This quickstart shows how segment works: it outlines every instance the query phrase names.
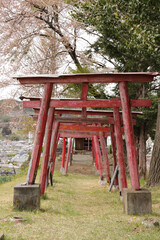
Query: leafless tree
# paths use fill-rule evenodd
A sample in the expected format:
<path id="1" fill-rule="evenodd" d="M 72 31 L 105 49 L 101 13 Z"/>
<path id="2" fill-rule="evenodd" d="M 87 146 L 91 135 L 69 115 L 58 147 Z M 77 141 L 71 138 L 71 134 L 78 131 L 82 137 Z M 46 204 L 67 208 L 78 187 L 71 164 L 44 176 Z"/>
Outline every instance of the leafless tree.
<path id="1" fill-rule="evenodd" d="M 7 76 L 6 84 L 18 84 L 7 80 L 10 76 L 10 75 L 22 73 L 28 74 L 49 73 L 54 73 L 58 71 L 65 72 L 70 64 L 74 64 L 78 70 L 82 70 L 84 54 L 82 52 L 82 60 L 80 60 L 80 51 L 77 50 L 77 43 L 81 31 L 79 26 L 71 17 L 69 13 L 71 7 L 63 2 L 65 1 L 34 1 L 2 0 L 0 7 L 0 29 L 1 27 L 0 35 L 1 45 L 0 47 L 1 75 Z M 4 78 L 2 82 L 4 83 Z"/>

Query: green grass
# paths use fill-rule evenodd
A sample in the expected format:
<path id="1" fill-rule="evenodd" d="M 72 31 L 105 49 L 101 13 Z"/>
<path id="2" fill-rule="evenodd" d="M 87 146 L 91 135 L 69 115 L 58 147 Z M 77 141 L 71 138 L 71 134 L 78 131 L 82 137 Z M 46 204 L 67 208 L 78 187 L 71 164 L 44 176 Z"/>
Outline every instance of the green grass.
<path id="1" fill-rule="evenodd" d="M 145 216 L 130 216 L 123 213 L 123 204 L 119 201 L 119 192 L 108 192 L 108 186 L 100 186 L 98 183 L 98 176 L 93 176 L 69 174 L 68 176 L 62 176 L 56 171 L 54 178 L 54 186 L 48 188 L 43 198 L 41 198 L 41 209 L 38 211 L 20 211 L 14 210 L 12 206 L 13 192 L 13 187 L 18 183 L 25 182 L 26 174 L 22 173 L 11 181 L 0 185 L 0 232 L 4 233 L 7 240 L 28 240 L 32 239 L 37 240 L 41 239 L 44 240 L 97 240 L 125 240 L 129 239 L 136 240 L 150 240 L 160 240 L 160 227 L 154 227 L 148 228 L 141 223 L 146 217 L 154 217 L 160 219 L 160 189 L 157 187 L 151 189 L 153 202 L 153 214 Z M 19 223 L 15 223 L 10 220 L 11 217 L 23 217 L 26 221 Z"/>
<path id="2" fill-rule="evenodd" d="M 13 181 L 13 179 L 17 179 L 19 177 L 27 175 L 27 170 L 28 172 L 27 167 L 29 167 L 24 164 L 24 166 L 22 166 L 20 172 L 19 172 L 16 174 L 11 175 L 7 176 L 0 176 L 0 184 L 7 182 Z M 5 170 L 7 171 L 9 170 L 7 169 Z M 2 169 L 4 170 L 6 169 Z"/>
<path id="3" fill-rule="evenodd" d="M 9 176 L 0 176 L 0 184 L 2 184 L 2 183 L 11 181 L 13 179 L 13 175 Z"/>

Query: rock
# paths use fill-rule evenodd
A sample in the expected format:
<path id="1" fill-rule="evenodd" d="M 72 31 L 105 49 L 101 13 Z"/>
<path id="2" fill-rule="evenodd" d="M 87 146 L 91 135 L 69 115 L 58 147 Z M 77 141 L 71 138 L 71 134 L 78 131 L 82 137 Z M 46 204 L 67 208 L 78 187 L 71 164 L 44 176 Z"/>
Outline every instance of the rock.
<path id="1" fill-rule="evenodd" d="M 13 164 L 11 163 L 8 164 L 9 168 L 13 168 Z"/>
<path id="2" fill-rule="evenodd" d="M 30 152 L 32 148 L 32 144 L 28 144 L 28 141 L 11 141 L 7 140 L 1 141 L 0 139 L 0 169 L 1 167 L 0 175 L 2 176 L 9 175 L 17 173 L 20 168 L 23 164 L 24 162 L 28 160 L 29 156 L 28 152 Z"/>
<path id="3" fill-rule="evenodd" d="M 159 227 L 159 220 L 154 218 L 146 218 L 148 219 L 144 219 L 142 222 L 142 224 L 148 227 L 153 227 L 151 226 Z"/>
<path id="4" fill-rule="evenodd" d="M 28 160 L 29 154 L 25 152 L 21 152 L 23 153 L 16 154 L 16 156 L 15 156 L 11 159 L 11 163 L 12 162 L 16 163 L 21 166 L 24 162 Z"/>
<path id="5" fill-rule="evenodd" d="M 21 156 L 25 154 L 29 154 L 25 151 L 20 151 L 19 154 Z"/>

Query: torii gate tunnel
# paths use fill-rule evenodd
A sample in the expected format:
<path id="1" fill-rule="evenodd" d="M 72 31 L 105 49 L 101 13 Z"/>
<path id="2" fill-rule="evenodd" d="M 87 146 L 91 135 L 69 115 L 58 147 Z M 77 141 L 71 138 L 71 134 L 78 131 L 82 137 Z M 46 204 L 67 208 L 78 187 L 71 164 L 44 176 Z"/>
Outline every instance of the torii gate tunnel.
<path id="1" fill-rule="evenodd" d="M 63 136 L 63 152 L 62 156 L 63 164 L 64 165 L 65 138 L 70 137 L 70 142 L 68 147 L 68 151 L 66 164 L 67 164 L 72 145 L 72 138 L 83 137 L 88 137 L 92 138 L 93 145 L 92 143 L 93 158 L 95 158 L 99 169 L 100 175 L 102 178 L 102 162 L 101 153 L 99 147 L 99 138 L 100 140 L 103 158 L 105 165 L 106 176 L 109 182 L 110 175 L 108 158 L 105 143 L 104 137 L 111 135 L 112 145 L 114 152 L 114 162 L 116 167 L 116 154 L 114 150 L 117 146 L 117 155 L 120 171 L 120 181 L 122 189 L 127 187 L 122 137 L 122 131 L 125 135 L 127 154 L 130 170 L 131 184 L 133 189 L 136 190 L 140 189 L 139 182 L 138 169 L 134 136 L 133 127 L 135 120 L 131 118 L 137 114 L 131 114 L 131 107 L 151 106 L 151 100 L 131 100 L 128 91 L 128 82 L 151 82 L 158 73 L 150 73 L 137 72 L 133 73 L 123 73 L 89 74 L 54 75 L 17 76 L 17 78 L 21 84 L 44 84 L 44 91 L 42 99 L 34 98 L 28 98 L 29 101 L 24 101 L 22 106 L 33 108 L 38 114 L 38 118 L 34 143 L 29 170 L 28 171 L 27 184 L 34 184 L 39 166 L 40 157 L 45 131 L 46 133 L 46 140 L 44 144 L 44 150 L 42 167 L 41 172 L 41 194 L 44 194 L 46 180 L 49 162 L 52 166 L 52 175 L 54 171 L 55 156 L 58 138 Z M 120 95 L 120 98 L 107 100 L 98 99 L 94 100 L 87 100 L 89 82 L 90 83 L 118 83 Z M 51 99 L 53 84 L 66 84 L 69 83 L 82 83 L 82 90 L 80 99 Z M 105 108 L 109 107 L 113 108 L 113 111 L 98 111 L 98 112 L 86 109 L 91 107 Z M 81 115 L 81 117 L 75 118 L 62 117 L 65 114 Z M 95 115 L 99 115 L 99 118 L 93 118 Z M 82 110 L 76 110 L 76 108 L 82 108 Z M 70 110 L 64 108 L 75 108 Z M 123 123 L 124 129 L 120 127 Z M 116 147 L 115 146 L 115 142 L 114 135 L 116 139 Z M 67 171 L 68 165 L 66 166 L 65 171 Z M 51 153 L 51 158 L 49 159 L 50 151 Z M 121 107 L 122 112 L 118 111 Z M 92 118 L 88 118 L 90 114 Z M 110 127 L 106 126 L 110 123 Z"/>

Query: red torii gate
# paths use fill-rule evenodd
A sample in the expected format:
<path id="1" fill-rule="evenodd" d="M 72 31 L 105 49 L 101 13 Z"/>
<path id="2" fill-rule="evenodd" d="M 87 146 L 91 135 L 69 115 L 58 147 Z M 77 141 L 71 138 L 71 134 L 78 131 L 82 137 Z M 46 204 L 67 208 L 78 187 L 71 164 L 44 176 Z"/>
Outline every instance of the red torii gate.
<path id="1" fill-rule="evenodd" d="M 94 144 L 96 144 L 96 148 L 97 152 L 96 156 L 99 155 L 98 159 L 96 159 L 96 165 L 98 165 L 98 160 L 100 161 L 99 164 L 101 167 L 99 169 L 101 180 L 103 180 L 102 169 L 101 154 L 98 146 L 99 144 L 95 138 L 97 136 L 100 140 L 103 157 L 104 162 L 106 179 L 107 179 L 108 183 L 110 183 L 110 173 L 108 155 L 106 150 L 104 137 L 106 137 L 110 135 L 110 127 L 94 126 L 93 127 L 93 123 L 104 124 L 114 124 L 114 119 L 110 117 L 105 119 L 99 118 L 84 118 L 86 119 L 78 118 L 71 118 L 59 117 L 55 117 L 55 120 L 58 120 L 60 123 L 60 125 L 58 133 L 59 137 L 63 137 L 64 142 L 63 140 L 62 168 L 64 168 L 65 148 L 65 140 L 64 140 L 66 137 L 71 138 L 90 138 L 95 139 L 92 147 L 94 150 Z M 45 167 L 43 166 L 41 171 L 44 176 L 44 178 L 41 178 L 41 193 L 43 194 L 44 192 L 46 173 Z M 68 167 L 69 156 L 70 156 L 71 145 L 69 145 L 66 164 L 65 170 L 65 174 L 67 173 Z M 70 110 L 70 114 L 74 114 L 75 112 L 74 110 Z M 100 112 L 96 111 L 97 112 L 91 111 L 93 112 L 99 115 L 100 115 Z M 55 154 L 54 157 L 53 163 L 55 163 Z M 113 114 L 113 112 L 109 112 L 109 115 Z M 122 132 L 124 132 L 124 128 L 121 128 Z M 39 113 L 39 109 L 37 110 L 36 108 L 36 112 Z M 36 117 L 34 116 L 34 119 L 38 118 Z M 62 124 L 65 122 L 67 124 Z M 108 111 L 106 114 L 108 115 Z M 123 123 L 122 120 L 121 123 Z M 87 110 L 86 113 L 87 115 Z"/>
<path id="2" fill-rule="evenodd" d="M 122 126 L 120 126 L 123 122 L 119 115 L 119 111 L 117 107 L 117 112 L 119 120 L 108 117 L 106 119 L 98 118 L 75 118 L 55 117 L 54 119 L 59 121 L 61 123 L 65 122 L 70 124 L 65 125 L 61 124 L 59 132 L 59 137 L 65 138 L 67 132 L 67 137 L 72 138 L 77 138 L 84 137 L 83 133 L 85 130 L 85 137 L 93 137 L 93 142 L 92 146 L 93 150 L 96 149 L 96 157 L 98 156 L 98 159 L 96 158 L 96 166 L 100 165 L 99 171 L 101 179 L 103 181 L 101 154 L 99 148 L 99 143 L 97 142 L 96 135 L 100 140 L 101 146 L 105 167 L 105 172 L 108 183 L 110 183 L 110 175 L 109 162 L 107 152 L 105 146 L 104 134 L 110 132 L 110 128 L 103 127 L 99 126 L 100 127 L 90 126 L 84 126 L 88 124 L 98 123 L 99 125 L 108 123 L 112 124 L 116 123 L 117 127 L 116 128 L 116 141 L 118 145 L 117 149 L 119 153 L 118 158 L 118 162 L 120 166 L 121 176 L 120 180 L 122 188 L 127 188 L 127 183 L 125 170 L 123 150 L 122 135 L 120 130 Z M 42 174 L 41 181 L 41 192 L 43 195 L 45 186 L 46 172 L 45 166 L 42 165 L 42 171 L 41 169 Z M 93 113 L 99 116 L 102 114 L 104 116 L 113 116 L 113 111 L 104 112 L 98 111 L 92 111 L 89 114 L 87 110 L 86 115 Z M 67 110 L 54 111 L 62 114 L 59 115 L 70 113 L 71 114 L 81 114 L 82 116 L 82 111 Z M 67 173 L 71 146 L 69 145 L 67 157 L 67 161 L 65 171 Z M 152 104 L 150 100 L 145 102 L 140 100 L 138 104 L 143 106 Z M 35 102 L 28 102 L 30 104 L 26 104 L 27 102 L 24 102 L 24 107 L 29 106 L 35 106 Z M 27 99 L 39 101 L 41 100 L 37 98 L 29 98 L 21 97 L 21 99 Z M 114 153 L 114 168 L 116 168 L 116 153 Z M 65 155 L 63 150 L 62 167 L 64 169 L 64 159 Z M 36 113 L 39 113 L 39 109 L 34 109 Z M 55 155 L 54 153 L 53 166 L 55 163 Z M 136 112 L 131 115 L 136 116 L 137 114 Z M 135 123 L 135 120 L 132 120 L 132 123 Z M 96 132 L 100 132 L 97 136 Z M 33 119 L 36 119 L 35 115 Z M 82 122 L 83 126 L 80 126 Z M 121 132 L 124 132 L 123 128 Z M 69 143 L 71 144 L 71 138 Z M 112 151 L 115 151 L 114 147 Z M 54 166 L 52 172 L 53 175 Z M 112 103 L 112 101 L 109 102 Z M 76 131 L 76 135 L 75 132 L 73 132 Z M 77 133 L 78 130 L 78 135 Z M 113 137 L 112 140 L 113 142 Z M 65 145 L 65 140 L 64 143 Z M 99 160 L 99 165 L 98 163 Z"/>
<path id="3" fill-rule="evenodd" d="M 139 188 L 138 170 L 136 156 L 134 137 L 133 130 L 131 114 L 131 106 L 134 106 L 133 102 L 129 100 L 128 87 L 127 82 L 149 82 L 153 80 L 153 77 L 159 75 L 156 73 L 111 73 L 107 74 L 87 74 L 65 75 L 55 75 L 35 76 L 31 76 L 17 77 L 21 84 L 45 84 L 43 97 L 41 102 L 35 101 L 37 105 L 33 107 L 40 107 L 40 112 L 38 116 L 38 121 L 34 143 L 34 146 L 31 159 L 32 159 L 31 166 L 28 183 L 30 184 L 34 184 L 37 171 L 39 164 L 40 155 L 42 147 L 43 139 L 48 115 L 48 122 L 53 122 L 54 116 L 54 112 L 56 107 L 82 107 L 83 113 L 83 117 L 87 116 L 86 115 L 86 107 L 106 107 L 110 106 L 114 108 L 114 115 L 117 120 L 119 113 L 118 107 L 122 107 L 122 114 L 126 139 L 127 149 L 127 153 L 128 159 L 130 163 L 130 168 L 131 182 L 133 189 L 138 190 Z M 87 100 L 88 87 L 88 83 L 110 83 L 112 82 L 117 82 L 119 86 L 120 94 L 120 99 L 113 99 L 111 104 L 110 100 Z M 67 101 L 69 100 L 51 100 L 51 95 L 54 82 L 59 84 L 66 83 L 83 83 L 81 98 L 79 101 L 75 100 Z M 59 121 L 55 121 L 55 124 L 53 134 L 53 143 L 52 150 L 54 150 L 56 145 L 56 137 L 59 125 Z M 47 147 L 50 141 L 50 136 L 45 145 L 46 156 L 50 156 Z M 51 113 L 49 112 L 53 112 L 51 120 Z M 48 132 L 52 130 L 49 128 Z M 50 109 L 48 114 L 49 107 Z"/>

